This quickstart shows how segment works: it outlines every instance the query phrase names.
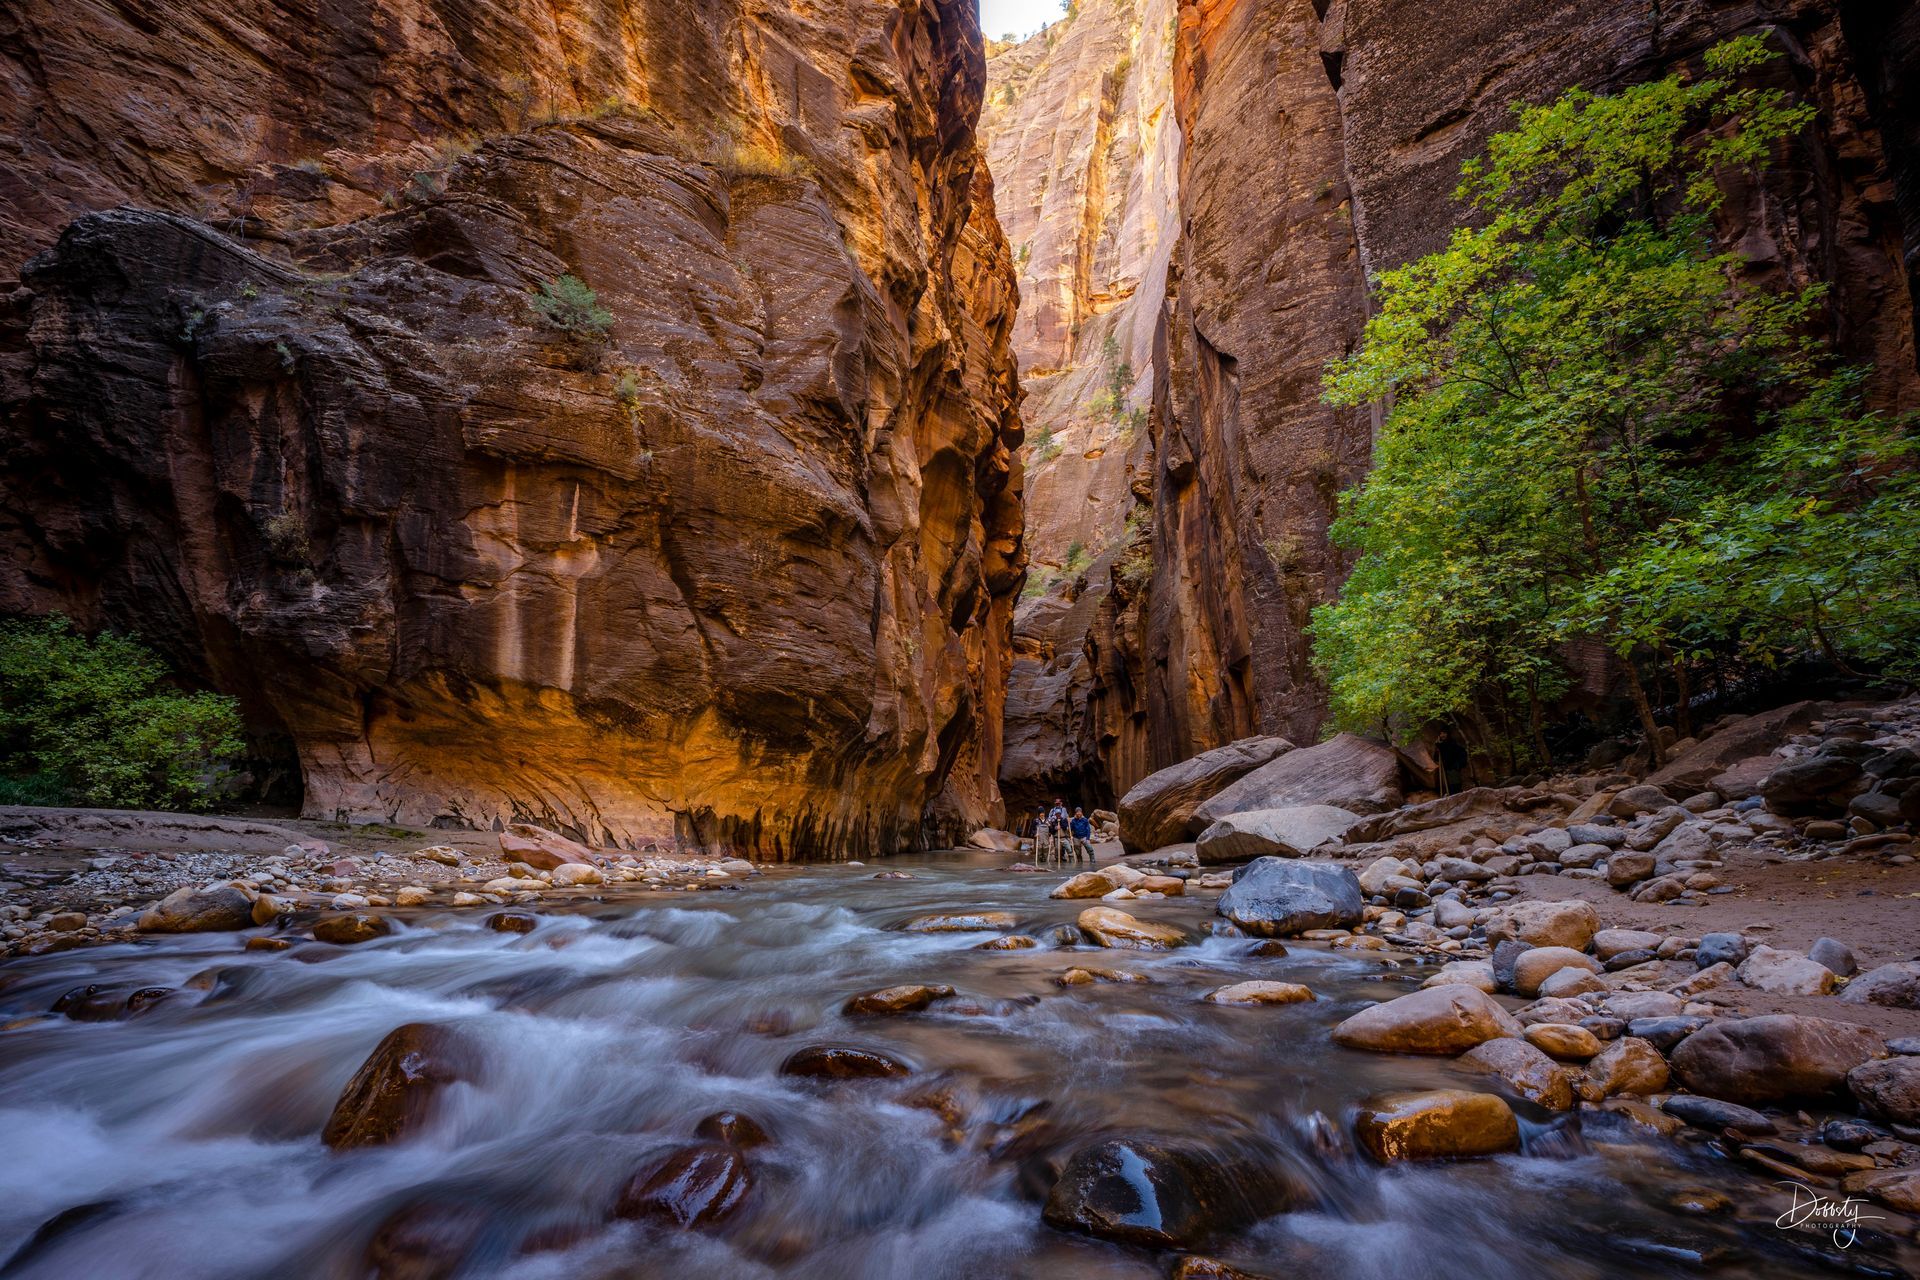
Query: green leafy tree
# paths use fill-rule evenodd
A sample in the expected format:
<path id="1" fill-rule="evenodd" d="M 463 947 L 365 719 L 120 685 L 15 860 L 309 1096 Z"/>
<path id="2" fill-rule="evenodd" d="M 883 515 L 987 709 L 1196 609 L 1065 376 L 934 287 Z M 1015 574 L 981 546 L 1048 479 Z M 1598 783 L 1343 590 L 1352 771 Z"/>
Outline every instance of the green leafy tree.
<path id="1" fill-rule="evenodd" d="M 13 803 L 73 803 L 108 807 L 205 809 L 221 798 L 221 778 L 243 747 L 237 705 L 232 698 L 212 693 L 186 693 L 170 686 L 166 664 L 136 640 L 106 632 L 91 639 L 76 633 L 65 618 L 0 623 L 0 793 Z"/>
<path id="2" fill-rule="evenodd" d="M 1328 368 L 1327 398 L 1338 406 L 1390 402 L 1369 479 L 1345 497 L 1332 534 L 1359 557 L 1339 600 L 1315 611 L 1314 640 L 1339 723 L 1392 730 L 1446 717 L 1469 723 L 1484 740 L 1525 741 L 1544 758 L 1543 710 L 1566 686 L 1565 643 L 1598 638 L 1616 653 L 1643 726 L 1658 753 L 1649 680 L 1669 677 L 1684 708 L 1694 665 L 1712 654 L 1769 662 L 1810 642 L 1833 657 L 1893 665 L 1909 660 L 1915 595 L 1909 449 L 1898 426 L 1858 412 L 1856 376 L 1832 370 L 1822 344 L 1808 336 L 1821 291 L 1767 293 L 1748 283 L 1740 256 L 1716 250 L 1711 225 L 1729 171 L 1758 169 L 1812 114 L 1777 90 L 1741 86 L 1739 76 L 1772 56 L 1755 37 L 1711 49 L 1702 78 L 1677 75 L 1607 96 L 1576 90 L 1527 110 L 1466 167 L 1457 194 L 1476 214 L 1443 249 L 1381 276 L 1362 350 Z"/>

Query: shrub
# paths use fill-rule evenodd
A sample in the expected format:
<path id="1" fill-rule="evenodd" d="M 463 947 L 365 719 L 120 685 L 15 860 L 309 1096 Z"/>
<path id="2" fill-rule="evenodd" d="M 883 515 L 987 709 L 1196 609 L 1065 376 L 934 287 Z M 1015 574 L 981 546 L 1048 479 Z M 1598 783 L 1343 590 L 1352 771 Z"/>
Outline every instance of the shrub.
<path id="1" fill-rule="evenodd" d="M 171 685 L 167 668 L 157 655 L 131 638 L 104 632 L 91 640 L 75 632 L 66 618 L 56 617 L 0 624 L 0 798 L 17 803 L 69 803 L 122 808 L 161 807 L 197 810 L 208 808 L 225 793 L 224 776 L 242 748 L 237 702 L 224 694 L 183 692 Z"/>
<path id="2" fill-rule="evenodd" d="M 714 164 L 728 178 L 756 177 L 773 178 L 794 178 L 807 176 L 812 170 L 807 161 L 781 148 L 757 143 L 734 143 L 722 149 Z"/>
<path id="3" fill-rule="evenodd" d="M 580 279 L 570 274 L 563 274 L 539 287 L 532 296 L 531 307 L 540 321 L 564 335 L 574 348 L 577 363 L 586 368 L 597 368 L 605 347 L 610 340 L 614 317 L 611 312 L 599 305 L 595 292 Z"/>

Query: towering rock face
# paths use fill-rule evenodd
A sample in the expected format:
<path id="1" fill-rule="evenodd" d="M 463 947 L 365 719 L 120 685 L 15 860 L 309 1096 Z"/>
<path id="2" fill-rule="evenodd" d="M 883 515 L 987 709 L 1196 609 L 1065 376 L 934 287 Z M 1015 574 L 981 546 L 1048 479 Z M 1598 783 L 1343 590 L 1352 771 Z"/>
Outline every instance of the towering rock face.
<path id="1" fill-rule="evenodd" d="M 1168 267 L 1179 234 L 1177 199 L 1179 136 L 1171 108 L 1175 0 L 1082 0 L 1072 17 L 990 56 L 988 102 L 981 122 L 1002 224 L 1014 248 L 1022 298 L 1013 344 L 1021 365 L 1027 440 L 1027 540 L 1034 568 L 1016 619 L 1002 781 L 1011 803 L 1025 806 L 1054 791 L 1106 799 L 1112 743 L 1087 713 L 1095 677 L 1086 646 L 1114 567 L 1134 548 L 1133 572 L 1145 568 L 1142 522 L 1127 520 L 1151 475 L 1146 420 L 1155 382 L 1154 347 Z"/>
<path id="2" fill-rule="evenodd" d="M 256 728 L 284 732 L 299 754 L 308 815 L 458 826 L 530 819 L 600 841 L 695 843 L 777 856 L 848 856 L 948 837 L 1000 815 L 996 779 L 1014 594 L 1024 569 L 1011 258 L 973 131 L 986 76 L 972 0 L 778 2 L 605 0 L 535 10 L 494 0 L 403 0 L 375 11 L 195 0 L 156 18 L 124 3 L 72 6 L 29 0 L 2 16 L 0 272 L 20 271 L 0 325 L 1 609 L 50 611 L 136 631 L 242 702 Z M 533 292 L 570 274 L 594 290 L 596 307 L 542 316 Z"/>
<path id="3" fill-rule="evenodd" d="M 1450 198 L 1462 163 L 1509 120 L 1508 103 L 1545 101 L 1575 83 L 1600 90 L 1695 65 L 1702 49 L 1738 33 L 1761 31 L 1786 55 L 1769 73 L 1819 107 L 1819 120 L 1757 189 L 1735 191 L 1720 231 L 1775 284 L 1831 283 L 1829 322 L 1843 356 L 1876 367 L 1873 399 L 1892 409 L 1920 405 L 1909 269 L 1920 196 L 1913 179 L 1914 25 L 1878 7 L 1821 0 L 1627 0 L 1482 3 L 1448 10 L 1394 0 L 1181 0 L 1173 77 L 1181 148 L 1179 198 L 1184 235 L 1171 267 L 1151 419 L 1151 581 L 1138 590 L 1119 578 L 1094 613 L 1086 711 L 1116 787 L 1205 748 L 1258 733 L 1311 741 L 1325 715 L 1303 631 L 1314 605 L 1333 596 L 1348 567 L 1325 538 L 1339 491 L 1363 476 L 1376 424 L 1363 412 L 1337 412 L 1319 402 L 1322 366 L 1356 346 L 1366 318 L 1366 276 L 1439 247 L 1462 213 Z"/>

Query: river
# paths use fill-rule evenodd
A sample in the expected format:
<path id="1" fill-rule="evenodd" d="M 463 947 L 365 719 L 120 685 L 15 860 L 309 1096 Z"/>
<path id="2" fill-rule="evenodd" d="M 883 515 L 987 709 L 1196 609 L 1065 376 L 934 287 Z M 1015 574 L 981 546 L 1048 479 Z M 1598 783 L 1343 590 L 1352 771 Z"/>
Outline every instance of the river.
<path id="1" fill-rule="evenodd" d="M 1207 1253 L 1268 1277 L 1505 1278 L 1697 1275 L 1718 1261 L 1742 1275 L 1902 1274 L 1914 1256 L 1868 1229 L 1845 1250 L 1824 1233 L 1779 1229 L 1789 1194 L 1708 1144 L 1658 1138 L 1603 1112 L 1556 1117 L 1522 1105 L 1523 1152 L 1476 1162 L 1381 1168 L 1352 1149 L 1351 1115 L 1366 1093 L 1397 1086 L 1478 1085 L 1445 1062 L 1349 1052 L 1329 1044 L 1328 1027 L 1367 1002 L 1403 993 L 1428 970 L 1417 963 L 1294 943 L 1285 957 L 1254 956 L 1250 939 L 1200 936 L 1212 898 L 1141 905 L 1139 914 L 1188 926 L 1199 942 L 1166 954 L 1065 947 L 982 952 L 987 933 L 913 933 L 899 927 L 925 912 L 1010 911 L 1028 935 L 1069 923 L 1086 904 L 1047 898 L 1059 876 L 1007 874 L 1002 855 L 952 853 L 887 860 L 914 879 L 875 879 L 876 865 L 775 870 L 734 892 L 643 894 L 547 905 L 531 934 L 493 932 L 481 913 L 399 912 L 396 934 L 352 947 L 250 953 L 233 934 L 188 935 L 17 961 L 0 970 L 0 1009 L 8 1019 L 45 1012 L 66 990 L 88 982 L 177 990 L 123 1022 L 30 1021 L 0 1036 L 0 1250 L 9 1278 L 365 1276 L 368 1240 L 396 1214 L 427 1204 L 454 1213 L 444 1248 L 393 1266 L 393 1276 L 801 1278 L 1164 1277 L 1173 1256 L 1064 1233 L 1042 1223 L 1040 1203 L 1062 1158 L 1100 1136 L 1155 1134 L 1266 1159 L 1303 1191 L 1295 1208 L 1211 1242 Z M 447 1088 L 425 1130 L 393 1145 L 334 1153 L 318 1137 L 341 1088 L 384 1035 L 405 1022 L 451 1023 L 482 1049 L 477 1079 Z M 736 1215 L 711 1230 L 669 1230 L 608 1218 L 618 1189 L 635 1170 L 688 1143 L 699 1118 L 729 1107 L 753 1117 L 772 1139 L 746 1153 L 752 1186 Z M 914 1066 L 910 1078 L 823 1083 L 776 1074 L 788 1054 L 818 1042 L 881 1048 Z M 851 1020 L 839 1008 L 853 993 L 904 981 L 950 983 L 960 994 L 913 1015 Z M 1251 977 L 1306 983 L 1320 998 L 1312 1004 L 1237 1009 L 1200 1002 L 1210 989 Z M 1151 982 L 1061 987 L 1057 975 L 1082 964 L 1135 971 Z M 1731 1207 L 1702 1217 L 1672 1207 L 1690 1187 L 1717 1191 Z"/>

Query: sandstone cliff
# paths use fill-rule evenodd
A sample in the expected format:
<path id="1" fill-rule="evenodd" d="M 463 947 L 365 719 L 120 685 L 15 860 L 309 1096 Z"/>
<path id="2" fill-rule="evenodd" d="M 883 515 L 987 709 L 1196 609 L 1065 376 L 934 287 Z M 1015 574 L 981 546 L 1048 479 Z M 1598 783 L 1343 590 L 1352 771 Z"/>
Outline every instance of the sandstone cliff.
<path id="1" fill-rule="evenodd" d="M 1179 233 L 1176 191 L 1179 137 L 1172 113 L 1173 0 L 1083 0 L 1072 17 L 990 58 L 988 100 L 981 125 L 1003 225 L 1016 253 L 1022 304 L 1013 339 L 1025 393 L 1027 542 L 1034 567 L 1016 619 L 1002 779 L 1011 804 L 1031 804 L 1048 791 L 1075 791 L 1091 799 L 1107 791 L 1108 748 L 1087 713 L 1094 676 L 1085 644 L 1113 568 L 1140 527 L 1127 524 L 1135 499 L 1131 486 L 1149 476 L 1146 418 L 1154 386 L 1154 345 L 1169 262 Z"/>
<path id="2" fill-rule="evenodd" d="M 1787 55 L 1774 72 L 1819 107 L 1820 119 L 1759 189 L 1737 192 L 1720 231 L 1767 275 L 1790 283 L 1831 282 L 1829 321 L 1842 353 L 1877 370 L 1873 396 L 1889 408 L 1920 405 L 1915 368 L 1912 229 L 1920 212 L 1911 111 L 1917 42 L 1912 22 L 1874 5 L 1800 2 L 1497 0 L 1453 8 L 1438 22 L 1430 6 L 1382 0 L 1181 0 L 1173 79 L 1180 134 L 1180 244 L 1170 271 L 1152 418 L 1151 581 L 1136 589 L 1118 578 L 1093 619 L 1087 710 L 1115 787 L 1206 748 L 1257 733 L 1311 740 L 1325 713 L 1302 631 L 1313 605 L 1332 596 L 1347 567 L 1325 540 L 1338 492 L 1364 474 L 1375 426 L 1364 413 L 1338 413 L 1319 402 L 1320 368 L 1357 343 L 1366 314 L 1365 277 L 1438 247 L 1459 215 L 1450 198 L 1461 162 L 1507 119 L 1508 102 L 1545 100 L 1573 83 L 1599 89 L 1668 72 L 1729 35 L 1762 30 Z"/>
<path id="3" fill-rule="evenodd" d="M 299 754 L 308 816 L 484 827 L 523 817 L 595 840 L 689 843 L 774 856 L 853 856 L 951 836 L 1000 815 L 996 782 L 1013 597 L 1024 567 L 1015 375 L 1009 347 L 1016 283 L 974 131 L 986 76 L 972 0 L 747 4 L 742 0 L 592 0 L 536 9 L 489 0 L 405 0 L 373 10 L 250 1 L 65 6 L 32 0 L 1 15 L 0 275 L 20 273 L 0 322 L 1 609 L 48 610 L 137 631 L 244 704 L 256 730 L 285 735 Z M 583 280 L 608 314 L 607 336 L 542 322 L 532 291 L 566 274 Z"/>

